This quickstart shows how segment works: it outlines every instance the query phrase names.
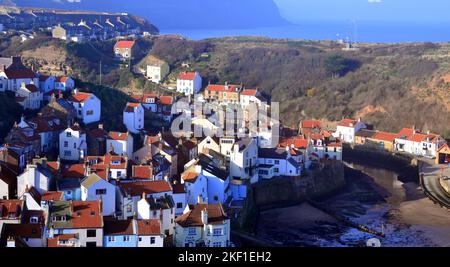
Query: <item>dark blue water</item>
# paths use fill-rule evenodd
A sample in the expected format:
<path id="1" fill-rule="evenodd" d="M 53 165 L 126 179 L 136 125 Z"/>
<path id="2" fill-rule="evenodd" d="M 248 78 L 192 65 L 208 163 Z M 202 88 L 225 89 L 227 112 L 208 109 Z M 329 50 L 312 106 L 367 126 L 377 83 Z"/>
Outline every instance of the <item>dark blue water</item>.
<path id="1" fill-rule="evenodd" d="M 241 36 L 261 36 L 275 38 L 283 38 L 313 40 L 326 40 L 347 39 L 358 42 L 387 43 L 414 42 L 450 42 L 450 23 L 407 23 L 367 22 L 357 23 L 350 21 L 348 22 L 305 22 L 293 25 L 277 27 L 242 29 L 214 30 L 167 29 L 161 29 L 161 34 L 180 34 L 190 39 L 197 40 L 216 37 Z"/>

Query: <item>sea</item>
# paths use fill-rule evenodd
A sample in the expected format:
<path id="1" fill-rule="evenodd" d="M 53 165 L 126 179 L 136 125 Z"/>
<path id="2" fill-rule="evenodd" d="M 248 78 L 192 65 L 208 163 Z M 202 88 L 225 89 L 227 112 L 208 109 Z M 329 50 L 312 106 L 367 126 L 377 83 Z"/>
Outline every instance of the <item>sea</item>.
<path id="1" fill-rule="evenodd" d="M 342 22 L 328 21 L 306 21 L 288 25 L 273 27 L 266 27 L 243 29 L 188 29 L 184 28 L 176 29 L 161 29 L 161 34 L 180 34 L 187 38 L 194 40 L 199 40 L 211 38 L 238 36 L 259 36 L 271 38 L 313 40 L 347 40 L 351 42 L 376 43 L 396 43 L 419 42 L 450 42 L 450 22 L 429 22 L 425 23 L 415 22 L 366 22 L 346 21 Z"/>

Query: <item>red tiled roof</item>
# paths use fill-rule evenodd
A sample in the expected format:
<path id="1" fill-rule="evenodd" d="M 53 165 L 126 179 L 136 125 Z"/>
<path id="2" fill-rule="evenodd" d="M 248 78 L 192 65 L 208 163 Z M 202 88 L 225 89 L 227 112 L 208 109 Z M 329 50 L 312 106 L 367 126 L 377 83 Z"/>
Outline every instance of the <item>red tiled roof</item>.
<path id="1" fill-rule="evenodd" d="M 280 147 L 284 147 L 294 145 L 295 148 L 299 149 L 303 149 L 307 148 L 309 143 L 308 139 L 304 138 L 301 136 L 298 137 L 286 138 L 280 140 L 279 145 Z"/>
<path id="2" fill-rule="evenodd" d="M 389 142 L 393 142 L 398 136 L 398 134 L 391 133 L 385 132 L 376 132 L 374 136 L 372 138 L 376 140 L 386 141 Z"/>
<path id="3" fill-rule="evenodd" d="M 301 128 L 305 129 L 306 128 L 310 129 L 315 128 L 321 128 L 321 122 L 317 120 L 303 120 L 301 123 Z"/>
<path id="4" fill-rule="evenodd" d="M 57 77 L 56 82 L 64 83 L 68 81 L 70 77 L 66 76 L 60 76 L 62 77 Z"/>
<path id="5" fill-rule="evenodd" d="M 160 235 L 161 233 L 161 229 L 159 220 L 155 219 L 151 219 L 153 220 L 138 220 L 137 223 L 138 230 L 137 228 L 138 234 L 139 235 L 143 236 L 154 235 Z"/>
<path id="6" fill-rule="evenodd" d="M 153 174 L 153 170 L 152 166 L 133 166 L 132 169 L 132 178 L 137 179 L 150 179 L 153 177 L 152 172 Z"/>
<path id="7" fill-rule="evenodd" d="M 110 139 L 114 140 L 123 141 L 127 140 L 128 137 L 128 133 L 114 132 L 109 132 L 108 137 Z"/>
<path id="8" fill-rule="evenodd" d="M 211 84 L 205 89 L 208 91 L 220 91 L 231 92 L 235 92 L 239 90 L 240 90 L 241 86 L 239 85 L 227 85 L 229 86 L 223 85 L 217 85 Z"/>
<path id="9" fill-rule="evenodd" d="M 62 200 L 63 193 L 62 192 L 50 191 L 42 194 L 41 199 L 43 201 L 55 201 Z"/>
<path id="10" fill-rule="evenodd" d="M 159 103 L 163 105 L 172 105 L 173 101 L 173 97 L 169 96 L 160 96 L 159 99 Z"/>
<path id="11" fill-rule="evenodd" d="M 124 49 L 122 48 L 127 48 L 131 49 L 134 46 L 135 42 L 136 41 L 117 41 L 114 47 L 115 48 Z"/>
<path id="12" fill-rule="evenodd" d="M 398 134 L 399 137 L 404 137 L 408 138 L 410 136 L 414 134 L 414 129 L 408 128 L 403 128 Z"/>
<path id="13" fill-rule="evenodd" d="M 258 90 L 256 89 L 246 89 L 242 91 L 241 94 L 241 95 L 250 96 L 256 96 L 258 92 Z"/>
<path id="14" fill-rule="evenodd" d="M 73 228 L 99 228 L 103 227 L 103 218 L 101 212 L 100 205 L 100 201 L 72 201 L 72 209 L 73 213 L 72 222 Z"/>
<path id="15" fill-rule="evenodd" d="M 350 119 L 344 119 L 338 123 L 338 126 L 349 127 L 354 127 L 357 122 L 356 120 Z"/>
<path id="16" fill-rule="evenodd" d="M 208 214 L 208 224 L 214 225 L 215 224 L 224 224 L 228 218 L 226 214 L 223 209 L 221 204 L 197 204 L 189 207 L 191 210 L 177 218 L 176 223 L 183 227 L 200 227 L 204 225 L 202 221 L 201 214 L 202 210 L 206 210 Z"/>
<path id="17" fill-rule="evenodd" d="M 84 102 L 92 96 L 92 94 L 90 93 L 79 92 L 70 96 L 69 101 L 76 102 Z"/>
<path id="18" fill-rule="evenodd" d="M 62 177 L 65 178 L 80 178 L 80 179 L 85 177 L 85 165 L 83 164 L 72 164 L 70 165 L 65 167 L 62 172 Z"/>
<path id="19" fill-rule="evenodd" d="M 194 183 L 195 183 L 195 182 L 199 175 L 198 173 L 190 171 L 183 173 L 181 177 L 185 182 Z"/>
<path id="20" fill-rule="evenodd" d="M 196 75 L 196 72 L 181 72 L 178 77 L 179 80 L 194 80 Z"/>
<path id="21" fill-rule="evenodd" d="M 127 103 L 126 107 L 125 108 L 125 112 L 132 113 L 133 113 L 135 108 L 139 107 L 141 105 L 138 103 Z"/>
<path id="22" fill-rule="evenodd" d="M 11 237 L 18 238 L 16 237 L 38 239 L 42 238 L 43 233 L 43 229 L 41 225 L 39 224 L 4 224 L 3 229 L 4 227 L 3 234 L 5 238 L 7 238 Z"/>
<path id="23" fill-rule="evenodd" d="M 408 137 L 407 140 L 420 143 L 421 142 L 425 139 L 426 139 L 427 135 L 418 133 L 414 134 L 413 135 Z"/>
<path id="24" fill-rule="evenodd" d="M 172 190 L 171 186 L 170 185 L 167 181 L 161 180 L 158 180 L 154 181 L 137 181 L 129 183 L 123 183 L 119 185 L 122 191 L 133 196 L 140 196 L 144 193 L 148 194 L 152 194 L 166 192 L 171 192 Z"/>
<path id="25" fill-rule="evenodd" d="M 67 241 L 72 239 L 77 240 L 78 240 L 78 234 L 62 234 L 64 235 L 60 235 L 53 237 L 55 238 L 48 238 L 47 241 L 47 247 L 68 247 L 65 245 L 60 245 L 59 243 L 60 239 L 62 241 Z"/>
<path id="26" fill-rule="evenodd" d="M 0 218 L 5 219 L 19 219 L 22 214 L 23 209 L 24 205 L 24 200 L 19 200 L 14 199 L 10 200 L 0 200 Z M 9 216 L 13 213 L 13 217 Z"/>

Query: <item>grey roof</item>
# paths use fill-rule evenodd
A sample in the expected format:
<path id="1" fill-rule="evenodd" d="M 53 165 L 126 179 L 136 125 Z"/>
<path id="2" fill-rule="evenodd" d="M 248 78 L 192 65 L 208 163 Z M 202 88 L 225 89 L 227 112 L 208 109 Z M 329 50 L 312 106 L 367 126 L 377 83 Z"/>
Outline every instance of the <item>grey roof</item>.
<path id="1" fill-rule="evenodd" d="M 150 209 L 152 210 L 169 209 L 174 207 L 174 201 L 171 195 L 164 195 L 159 198 L 155 198 L 151 197 L 147 199 L 147 203 L 150 205 Z"/>
<path id="2" fill-rule="evenodd" d="M 260 148 L 258 151 L 258 157 L 261 158 L 265 158 L 282 159 L 286 159 L 287 157 L 287 153 L 286 149 L 274 148 Z"/>
<path id="3" fill-rule="evenodd" d="M 253 140 L 254 139 L 250 138 L 246 137 L 247 138 L 242 138 L 235 143 L 239 146 L 239 151 L 243 151 L 244 150 L 250 145 Z"/>
<path id="4" fill-rule="evenodd" d="M 202 160 L 202 158 L 200 158 L 199 163 L 200 165 L 203 169 L 204 170 L 221 179 L 225 181 L 229 176 L 227 172 L 213 165 L 212 162 L 207 162 L 206 160 Z"/>
<path id="5" fill-rule="evenodd" d="M 64 190 L 79 188 L 81 184 L 81 183 L 80 179 L 76 178 L 63 178 L 65 179 L 61 179 L 57 180 L 57 187 L 59 191 Z"/>
<path id="6" fill-rule="evenodd" d="M 292 158 L 289 158 L 288 161 L 290 164 L 297 168 L 300 168 L 301 167 L 300 163 L 299 163 Z"/>
<path id="7" fill-rule="evenodd" d="M 369 138 L 374 136 L 376 132 L 371 130 L 362 129 L 356 133 L 355 136 L 362 137 L 364 137 Z"/>

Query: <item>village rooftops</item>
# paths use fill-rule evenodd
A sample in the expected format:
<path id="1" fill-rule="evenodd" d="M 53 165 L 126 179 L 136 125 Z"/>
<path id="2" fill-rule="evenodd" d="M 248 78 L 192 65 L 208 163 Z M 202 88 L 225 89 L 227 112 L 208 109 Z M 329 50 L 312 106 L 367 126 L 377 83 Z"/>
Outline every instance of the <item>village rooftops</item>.
<path id="1" fill-rule="evenodd" d="M 321 126 L 321 122 L 317 120 L 302 120 L 301 123 L 300 127 L 303 129 L 308 129 L 319 128 L 320 130 Z"/>
<path id="2" fill-rule="evenodd" d="M 137 230 L 135 226 L 134 221 L 133 219 L 119 220 L 115 218 L 109 217 L 105 217 L 104 220 L 104 235 L 110 236 L 127 235 L 132 235 L 136 234 Z"/>
<path id="3" fill-rule="evenodd" d="M 376 132 L 372 137 L 373 139 L 378 140 L 390 142 L 394 142 L 395 138 L 399 137 L 398 136 L 398 134 L 391 133 L 385 132 L 379 131 L 381 132 Z"/>
<path id="4" fill-rule="evenodd" d="M 186 80 L 193 81 L 195 78 L 196 74 L 199 74 L 196 72 L 181 72 L 180 74 L 179 72 L 178 79 L 181 80 Z"/>
<path id="5" fill-rule="evenodd" d="M 49 227 L 59 228 L 66 229 L 99 228 L 103 227 L 103 218 L 101 212 L 101 205 L 100 201 L 54 201 L 51 205 L 50 210 L 50 214 Z"/>
<path id="6" fill-rule="evenodd" d="M 137 222 L 137 226 L 138 230 L 137 231 L 139 236 L 147 236 L 160 235 L 161 233 L 161 228 L 159 220 L 155 219 L 151 219 L 149 220 L 138 220 Z"/>
<path id="7" fill-rule="evenodd" d="M 78 234 L 61 234 L 63 235 L 58 235 L 53 238 L 48 238 L 47 241 L 47 247 L 73 247 L 76 245 L 73 243 L 69 243 L 69 241 L 73 241 L 78 242 L 79 236 Z"/>
<path id="8" fill-rule="evenodd" d="M 28 238 L 38 239 L 42 238 L 43 234 L 43 230 L 42 225 L 38 224 L 4 224 L 3 229 L 2 239 L 17 238 L 29 239 Z"/>
<path id="9" fill-rule="evenodd" d="M 208 225 L 216 225 L 225 224 L 229 218 L 226 214 L 221 204 L 198 204 L 194 205 L 189 205 L 189 211 L 177 218 L 175 222 L 182 227 L 203 227 L 204 225 L 202 219 L 202 211 L 206 210 L 208 217 Z"/>
<path id="10" fill-rule="evenodd" d="M 132 178 L 135 179 L 149 179 L 153 178 L 153 168 L 154 167 L 145 165 L 143 166 L 139 166 L 135 165 L 133 166 L 132 167 Z"/>
<path id="11" fill-rule="evenodd" d="M 203 160 L 199 160 L 199 163 L 203 170 L 215 176 L 224 181 L 227 180 L 229 176 L 228 172 L 225 171 L 215 166 L 210 162 L 208 162 Z"/>
<path id="12" fill-rule="evenodd" d="M 0 200 L 0 219 L 7 220 L 16 220 L 21 218 L 24 206 L 24 201 L 22 200 Z"/>
<path id="13" fill-rule="evenodd" d="M 209 84 L 206 89 L 207 91 L 211 91 L 228 92 L 240 92 L 242 88 L 242 85 L 237 85 L 227 84 L 223 85 Z"/>
<path id="14" fill-rule="evenodd" d="M 85 177 L 85 171 L 86 173 L 85 165 L 83 164 L 70 164 L 72 165 L 67 165 L 63 167 L 62 172 L 62 178 L 76 178 L 81 179 Z"/>
<path id="15" fill-rule="evenodd" d="M 18 69 L 8 69 L 4 70 L 4 72 L 7 78 L 10 79 L 33 79 L 37 77 L 36 73 L 34 73 L 31 69 L 25 68 L 22 68 Z"/>
<path id="16" fill-rule="evenodd" d="M 135 196 L 140 196 L 144 193 L 148 195 L 167 192 L 172 192 L 172 188 L 171 186 L 167 181 L 163 180 L 158 180 L 156 181 L 136 181 L 132 182 L 120 183 L 119 187 L 122 193 L 126 195 Z"/>
<path id="17" fill-rule="evenodd" d="M 281 147 L 285 147 L 287 146 L 292 147 L 299 149 L 305 149 L 307 148 L 309 144 L 309 140 L 303 137 L 303 136 L 300 136 L 296 137 L 284 138 L 280 140 L 279 145 Z"/>

